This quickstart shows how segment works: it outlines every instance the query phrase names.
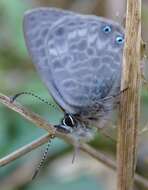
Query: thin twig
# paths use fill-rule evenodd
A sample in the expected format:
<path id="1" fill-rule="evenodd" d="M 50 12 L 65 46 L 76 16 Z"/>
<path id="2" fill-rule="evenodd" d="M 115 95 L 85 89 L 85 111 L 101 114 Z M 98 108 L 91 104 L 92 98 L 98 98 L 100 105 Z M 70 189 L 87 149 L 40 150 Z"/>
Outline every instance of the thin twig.
<path id="1" fill-rule="evenodd" d="M 28 153 L 33 150 L 37 148 L 48 141 L 50 136 L 51 135 L 47 134 L 37 139 L 31 143 L 28 144 L 24 146 L 19 149 L 18 149 L 12 153 L 1 159 L 0 160 L 0 166 L 4 166 L 9 163 L 19 158 L 25 154 Z M 80 144 L 79 148 L 86 153 L 90 155 L 97 160 L 106 166 L 107 166 L 111 169 L 116 170 L 116 162 L 109 157 L 110 156 L 105 156 L 104 154 L 99 151 L 97 151 L 88 145 L 86 144 Z M 144 187 L 148 188 L 148 180 L 137 174 L 135 176 L 135 181 L 140 184 Z"/>
<path id="2" fill-rule="evenodd" d="M 43 119 L 38 115 L 26 109 L 22 106 L 19 104 L 14 103 L 10 103 L 10 98 L 1 94 L 0 95 L 0 102 L 11 109 L 17 112 L 25 118 L 35 124 L 39 127 L 44 129 L 50 133 L 43 136 L 29 144 L 19 149 L 5 157 L 1 159 L 0 160 L 0 166 L 3 166 L 18 158 L 40 146 L 48 141 L 51 134 L 53 134 L 56 136 L 61 138 L 66 141 L 75 146 L 75 140 L 69 135 L 58 133 L 53 126 L 49 124 Z M 115 170 L 116 168 L 116 163 L 110 158 L 99 151 L 97 151 L 88 145 L 86 144 L 81 144 L 80 143 L 79 148 L 93 157 L 102 163 L 110 168 Z M 137 182 L 143 186 L 148 188 L 148 181 L 144 178 L 137 174 L 135 177 L 136 182 Z"/>
<path id="3" fill-rule="evenodd" d="M 24 117 L 24 118 L 33 123 L 38 127 L 44 129 L 50 133 L 50 134 L 54 134 L 55 132 L 55 128 L 46 121 L 42 119 L 39 115 L 28 110 L 21 105 L 15 102 L 11 103 L 10 100 L 12 100 L 8 97 L 0 93 L 0 102 L 12 110 L 18 113 Z"/>
<path id="4" fill-rule="evenodd" d="M 20 148 L 6 156 L 1 159 L 0 160 L 0 167 L 4 166 L 13 161 L 26 154 L 27 153 L 28 153 L 34 149 L 35 149 L 44 144 L 49 140 L 50 136 L 51 135 L 47 134 L 43 136 L 24 146 Z"/>

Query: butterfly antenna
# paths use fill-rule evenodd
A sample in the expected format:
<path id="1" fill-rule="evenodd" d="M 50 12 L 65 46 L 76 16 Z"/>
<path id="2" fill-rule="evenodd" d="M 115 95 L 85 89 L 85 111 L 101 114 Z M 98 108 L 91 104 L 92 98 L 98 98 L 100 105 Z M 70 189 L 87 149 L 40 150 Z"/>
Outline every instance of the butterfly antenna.
<path id="1" fill-rule="evenodd" d="M 41 168 L 45 162 L 47 158 L 48 151 L 51 144 L 51 139 L 55 138 L 54 134 L 53 136 L 52 134 L 51 138 L 50 138 L 46 148 L 43 154 L 43 156 L 40 162 L 33 175 L 32 180 L 35 179 L 39 172 Z"/>
<path id="2" fill-rule="evenodd" d="M 10 102 L 12 103 L 20 96 L 25 95 L 29 95 L 34 97 L 38 99 L 42 102 L 56 109 L 58 108 L 53 104 L 52 104 L 46 100 L 35 94 L 31 92 L 22 92 L 15 94 L 15 95 L 10 97 Z"/>

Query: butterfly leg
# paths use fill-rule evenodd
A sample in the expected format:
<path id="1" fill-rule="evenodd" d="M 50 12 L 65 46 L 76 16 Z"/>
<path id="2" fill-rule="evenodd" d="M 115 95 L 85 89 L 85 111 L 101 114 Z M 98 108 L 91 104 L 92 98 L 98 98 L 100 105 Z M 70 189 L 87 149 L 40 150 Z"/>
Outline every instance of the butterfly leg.
<path id="1" fill-rule="evenodd" d="M 62 125 L 54 125 L 54 126 L 57 130 L 58 131 L 62 133 L 67 133 L 65 134 L 72 133 L 72 128 L 68 126 Z"/>

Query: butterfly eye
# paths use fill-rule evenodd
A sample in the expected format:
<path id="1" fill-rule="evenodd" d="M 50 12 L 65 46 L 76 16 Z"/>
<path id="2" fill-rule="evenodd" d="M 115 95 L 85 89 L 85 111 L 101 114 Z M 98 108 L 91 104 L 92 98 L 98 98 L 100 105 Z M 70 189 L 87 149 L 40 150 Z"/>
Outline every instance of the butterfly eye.
<path id="1" fill-rule="evenodd" d="M 111 32 L 112 30 L 110 26 L 106 26 L 103 28 L 103 32 L 106 33 L 106 34 Z"/>
<path id="2" fill-rule="evenodd" d="M 73 127 L 76 125 L 74 120 L 72 116 L 68 114 L 66 114 L 62 122 L 64 124 L 62 125 Z"/>
<path id="3" fill-rule="evenodd" d="M 117 36 L 116 39 L 116 43 L 119 44 L 123 44 L 124 40 L 125 39 L 121 36 Z"/>

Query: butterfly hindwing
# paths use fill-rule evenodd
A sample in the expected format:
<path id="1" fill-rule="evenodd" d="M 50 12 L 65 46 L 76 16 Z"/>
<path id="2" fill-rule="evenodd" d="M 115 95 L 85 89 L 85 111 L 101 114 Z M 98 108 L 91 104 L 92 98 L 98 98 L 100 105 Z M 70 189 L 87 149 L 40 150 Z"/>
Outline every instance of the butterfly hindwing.
<path id="1" fill-rule="evenodd" d="M 26 43 L 35 65 L 40 75 L 54 98 L 65 111 L 72 113 L 76 113 L 83 108 L 89 106 L 93 106 L 94 102 L 108 95 L 116 83 L 115 81 L 119 81 L 120 74 L 119 72 L 121 64 L 120 63 L 122 57 L 120 51 L 118 56 L 119 48 L 112 41 L 115 39 L 110 35 L 104 35 L 101 30 L 102 25 L 106 23 L 112 25 L 113 28 L 118 29 L 118 25 L 114 24 L 114 23 L 99 17 L 78 15 L 68 11 L 63 11 L 59 9 L 45 8 L 41 8 L 27 13 L 24 18 L 24 30 Z M 117 52 L 114 56 L 112 49 Z M 111 44 L 110 46 L 106 46 L 106 44 Z M 106 51 L 108 47 L 110 50 Z"/>

